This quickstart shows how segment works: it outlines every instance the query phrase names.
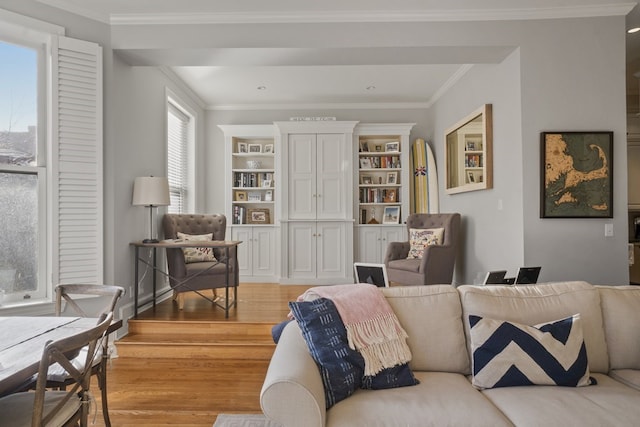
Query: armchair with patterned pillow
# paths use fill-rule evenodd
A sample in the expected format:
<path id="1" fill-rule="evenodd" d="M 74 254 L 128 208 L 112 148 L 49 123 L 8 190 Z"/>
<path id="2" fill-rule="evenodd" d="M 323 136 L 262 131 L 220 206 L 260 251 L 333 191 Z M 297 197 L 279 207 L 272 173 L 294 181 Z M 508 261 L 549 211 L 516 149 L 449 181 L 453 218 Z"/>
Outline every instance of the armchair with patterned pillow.
<path id="1" fill-rule="evenodd" d="M 419 285 L 448 284 L 452 283 L 453 271 L 457 254 L 460 230 L 461 218 L 460 213 L 450 213 L 446 214 L 411 214 L 407 219 L 407 225 L 409 241 L 403 242 L 390 242 L 387 248 L 384 263 L 386 267 L 389 280 L 402 285 Z"/>
<path id="2" fill-rule="evenodd" d="M 174 291 L 174 299 L 177 299 L 180 311 L 184 306 L 184 293 L 191 291 L 213 290 L 214 302 L 217 297 L 216 288 L 226 288 L 226 264 L 229 263 L 230 271 L 229 286 L 234 288 L 234 302 L 237 295 L 238 277 L 238 265 L 235 247 L 229 250 L 229 259 L 226 258 L 224 249 L 210 248 L 169 248 L 166 250 L 168 271 L 170 276 L 170 284 Z M 165 214 L 163 220 L 164 239 L 197 240 L 225 240 L 226 226 L 226 217 L 221 214 Z"/>

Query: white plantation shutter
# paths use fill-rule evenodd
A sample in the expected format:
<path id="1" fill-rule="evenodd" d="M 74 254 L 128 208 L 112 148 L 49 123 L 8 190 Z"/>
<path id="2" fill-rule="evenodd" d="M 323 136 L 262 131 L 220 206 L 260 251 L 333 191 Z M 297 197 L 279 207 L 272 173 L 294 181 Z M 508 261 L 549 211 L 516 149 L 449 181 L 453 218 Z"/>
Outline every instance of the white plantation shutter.
<path id="1" fill-rule="evenodd" d="M 103 182 L 102 149 L 103 145 L 102 104 L 102 49 L 97 44 L 58 36 L 54 41 L 52 49 L 52 145 L 50 161 L 52 196 L 52 283 L 103 283 Z"/>
<path id="2" fill-rule="evenodd" d="M 187 166 L 189 125 L 190 117 L 174 106 L 170 101 L 168 107 L 167 127 L 168 163 L 168 178 L 170 190 L 170 200 L 171 204 L 168 208 L 168 213 L 182 213 L 186 205 L 187 189 Z"/>

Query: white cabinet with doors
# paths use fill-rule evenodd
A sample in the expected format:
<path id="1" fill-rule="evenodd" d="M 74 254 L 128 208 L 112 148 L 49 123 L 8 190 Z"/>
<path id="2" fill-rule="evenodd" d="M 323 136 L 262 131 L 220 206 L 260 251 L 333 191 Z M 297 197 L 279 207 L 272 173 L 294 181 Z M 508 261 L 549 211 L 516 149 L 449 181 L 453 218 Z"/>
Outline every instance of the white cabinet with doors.
<path id="1" fill-rule="evenodd" d="M 243 281 L 260 281 L 271 282 L 276 281 L 276 273 L 275 269 L 278 257 L 276 247 L 276 227 L 254 226 L 234 226 L 232 229 L 231 239 L 243 242 L 238 247 L 238 260 L 240 271 L 240 279 Z"/>
<path id="2" fill-rule="evenodd" d="M 358 239 L 355 259 L 360 262 L 375 263 L 383 263 L 388 244 L 391 242 L 407 241 L 406 230 L 406 226 L 402 225 L 397 226 L 381 226 L 377 227 L 367 226 L 357 226 L 356 234 Z"/>
<path id="3" fill-rule="evenodd" d="M 347 266 L 346 241 L 346 223 L 338 221 L 332 222 L 317 221 L 319 222 L 295 221 L 289 223 L 288 229 L 289 241 L 289 248 L 288 277 L 306 280 L 343 278 L 348 270 Z"/>
<path id="4" fill-rule="evenodd" d="M 280 212 L 282 256 L 280 268 L 282 283 L 298 283 L 321 284 L 349 283 L 353 281 L 351 270 L 353 259 L 353 151 L 352 144 L 354 127 L 358 122 L 328 121 L 276 122 L 278 145 L 283 147 L 279 160 L 281 181 L 279 186 L 281 194 Z"/>

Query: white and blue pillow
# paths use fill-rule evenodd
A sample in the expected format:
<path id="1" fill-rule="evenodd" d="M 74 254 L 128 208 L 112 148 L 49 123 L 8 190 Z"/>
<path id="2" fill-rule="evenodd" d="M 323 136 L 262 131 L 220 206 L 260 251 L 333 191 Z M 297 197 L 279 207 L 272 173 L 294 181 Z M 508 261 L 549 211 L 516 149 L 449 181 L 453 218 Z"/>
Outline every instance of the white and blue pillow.
<path id="1" fill-rule="evenodd" d="M 334 303 L 330 299 L 319 298 L 312 301 L 304 302 L 290 302 L 289 306 L 301 330 L 310 352 L 320 371 L 325 393 L 326 407 L 327 409 L 354 393 L 358 388 L 369 389 L 383 389 L 415 385 L 419 382 L 414 376 L 408 364 L 402 364 L 383 370 L 374 376 L 364 376 L 364 359 L 358 351 L 349 347 L 346 329 Z"/>
<path id="2" fill-rule="evenodd" d="M 527 385 L 552 385 L 576 387 L 589 385 L 596 381 L 590 378 L 586 349 L 584 342 L 580 314 L 567 318 L 535 326 L 529 326 L 511 322 L 480 317 L 473 315 L 469 316 L 471 346 L 472 350 L 473 375 L 472 384 L 478 389 Z"/>

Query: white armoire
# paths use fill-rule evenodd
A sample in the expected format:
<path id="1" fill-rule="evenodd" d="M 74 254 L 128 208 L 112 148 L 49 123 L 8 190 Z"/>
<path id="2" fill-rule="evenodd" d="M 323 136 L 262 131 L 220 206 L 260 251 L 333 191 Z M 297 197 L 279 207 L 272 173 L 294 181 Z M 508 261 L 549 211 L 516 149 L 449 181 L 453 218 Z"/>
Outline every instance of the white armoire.
<path id="1" fill-rule="evenodd" d="M 320 284 L 353 283 L 353 161 L 353 134 L 357 121 L 290 121 L 274 123 L 276 127 L 276 145 L 283 148 L 276 153 L 276 168 L 280 173 L 280 199 L 278 216 L 280 220 L 280 267 L 281 283 L 299 283 Z"/>

